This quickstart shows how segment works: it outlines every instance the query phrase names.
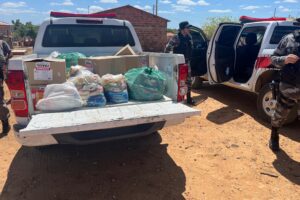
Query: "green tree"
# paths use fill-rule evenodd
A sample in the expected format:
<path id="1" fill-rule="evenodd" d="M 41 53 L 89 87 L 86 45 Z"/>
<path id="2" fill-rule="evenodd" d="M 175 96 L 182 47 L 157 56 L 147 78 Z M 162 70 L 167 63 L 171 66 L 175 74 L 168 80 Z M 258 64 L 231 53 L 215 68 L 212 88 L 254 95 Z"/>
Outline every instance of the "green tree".
<path id="1" fill-rule="evenodd" d="M 227 16 L 222 16 L 224 17 L 212 17 L 208 18 L 202 27 L 203 30 L 208 38 L 209 39 L 210 39 L 215 31 L 218 27 L 220 23 L 229 22 L 237 22 L 239 21 L 231 17 Z"/>
<path id="2" fill-rule="evenodd" d="M 178 31 L 179 30 L 175 29 L 168 28 L 167 31 L 168 32 L 176 34 Z"/>
<path id="3" fill-rule="evenodd" d="M 37 34 L 38 28 L 38 26 L 34 25 L 30 22 L 26 22 L 24 25 L 18 18 L 15 22 L 14 20 L 12 21 L 13 27 L 13 35 L 15 39 L 19 40 L 27 36 L 33 39 L 35 39 Z"/>

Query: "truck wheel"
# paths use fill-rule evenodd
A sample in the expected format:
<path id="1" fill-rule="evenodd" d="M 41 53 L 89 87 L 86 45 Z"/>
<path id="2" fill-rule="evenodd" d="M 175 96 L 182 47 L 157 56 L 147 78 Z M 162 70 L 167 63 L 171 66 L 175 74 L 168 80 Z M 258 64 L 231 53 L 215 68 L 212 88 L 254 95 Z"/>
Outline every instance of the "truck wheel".
<path id="1" fill-rule="evenodd" d="M 273 99 L 272 91 L 271 86 L 270 84 L 265 84 L 259 92 L 257 100 L 257 109 L 259 117 L 265 121 L 270 123 L 271 121 L 271 117 L 274 113 L 275 112 L 276 100 Z M 287 119 L 285 123 L 285 124 L 289 124 L 293 122 L 294 122 L 297 117 L 297 107 L 299 106 L 295 106 L 292 110 Z"/>
<path id="2" fill-rule="evenodd" d="M 203 79 L 200 77 L 192 77 L 192 89 L 200 89 L 203 85 Z"/>

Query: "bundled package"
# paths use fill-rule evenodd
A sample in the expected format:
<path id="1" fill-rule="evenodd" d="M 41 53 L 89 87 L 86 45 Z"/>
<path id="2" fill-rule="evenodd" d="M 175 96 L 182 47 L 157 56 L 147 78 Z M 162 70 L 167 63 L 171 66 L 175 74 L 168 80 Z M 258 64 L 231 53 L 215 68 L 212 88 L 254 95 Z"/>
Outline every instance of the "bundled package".
<path id="1" fill-rule="evenodd" d="M 64 111 L 82 107 L 82 103 L 81 98 L 74 84 L 70 83 L 66 82 L 68 83 L 58 84 L 51 84 L 47 85 L 44 92 L 43 99 L 39 100 L 36 106 L 37 109 L 43 111 Z"/>
<path id="2" fill-rule="evenodd" d="M 128 87 L 129 97 L 134 100 L 145 101 L 151 101 L 158 100 L 162 99 L 164 94 L 166 90 L 166 78 L 163 72 L 159 71 L 159 70 L 148 67 L 144 67 L 140 68 L 135 68 L 128 71 L 125 75 Z"/>
<path id="3" fill-rule="evenodd" d="M 70 70 L 70 77 L 68 81 L 73 83 L 77 89 L 83 101 L 84 105 L 84 106 L 91 107 L 100 107 L 105 105 L 106 104 L 106 100 L 104 94 L 104 90 L 101 84 L 99 75 L 97 75 L 91 72 L 84 67 L 80 66 L 76 65 L 78 66 L 72 66 Z"/>
<path id="4" fill-rule="evenodd" d="M 125 78 L 122 74 L 116 75 L 106 74 L 108 75 L 104 75 L 101 79 L 101 84 L 104 88 L 105 92 L 105 95 L 109 103 L 127 103 L 128 101 L 128 96 L 127 85 L 125 79 Z"/>

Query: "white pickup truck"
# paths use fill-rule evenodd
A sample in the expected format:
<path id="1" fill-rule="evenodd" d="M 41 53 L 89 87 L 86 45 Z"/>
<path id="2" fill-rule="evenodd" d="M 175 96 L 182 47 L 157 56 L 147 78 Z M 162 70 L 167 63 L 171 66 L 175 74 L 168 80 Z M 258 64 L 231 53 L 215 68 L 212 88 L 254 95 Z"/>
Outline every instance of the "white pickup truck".
<path id="1" fill-rule="evenodd" d="M 25 146 L 39 146 L 59 144 L 87 144 L 110 140 L 146 135 L 160 130 L 164 127 L 181 123 L 188 117 L 199 115 L 200 111 L 186 106 L 181 103 L 186 93 L 186 87 L 185 83 L 187 75 L 187 67 L 184 63 L 184 59 L 183 55 L 178 55 L 154 53 L 143 53 L 138 37 L 131 23 L 127 21 L 108 18 L 92 15 L 74 15 L 66 17 L 60 14 L 60 18 L 51 19 L 44 22 L 39 29 L 34 48 L 34 54 L 21 57 L 16 57 L 11 59 L 8 66 L 7 82 L 11 95 L 11 105 L 16 117 L 17 122 L 14 126 L 15 136 L 20 143 Z M 131 101 L 125 104 L 109 105 L 102 108 L 84 108 L 67 112 L 45 113 L 38 112 L 34 107 L 33 99 L 29 85 L 27 71 L 24 62 L 26 59 L 37 58 L 42 58 L 49 55 L 52 51 L 67 52 L 80 52 L 88 56 L 97 55 L 113 55 L 126 44 L 130 45 L 134 51 L 149 56 L 149 66 L 156 66 L 162 71 L 166 73 L 168 78 L 167 91 L 164 100 L 153 102 L 137 102 Z"/>

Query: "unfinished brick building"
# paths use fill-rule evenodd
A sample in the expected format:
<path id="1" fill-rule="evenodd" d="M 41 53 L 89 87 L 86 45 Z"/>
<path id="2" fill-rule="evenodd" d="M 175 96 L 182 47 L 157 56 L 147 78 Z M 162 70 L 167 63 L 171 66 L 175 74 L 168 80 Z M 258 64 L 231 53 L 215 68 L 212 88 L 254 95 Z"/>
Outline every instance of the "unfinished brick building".
<path id="1" fill-rule="evenodd" d="M 124 6 L 99 12 L 100 13 L 115 13 L 118 19 L 126 20 L 130 21 L 133 25 L 136 31 L 141 43 L 142 47 L 144 51 L 163 52 L 165 46 L 167 41 L 167 24 L 169 20 L 163 18 L 152 14 L 129 5 Z"/>

